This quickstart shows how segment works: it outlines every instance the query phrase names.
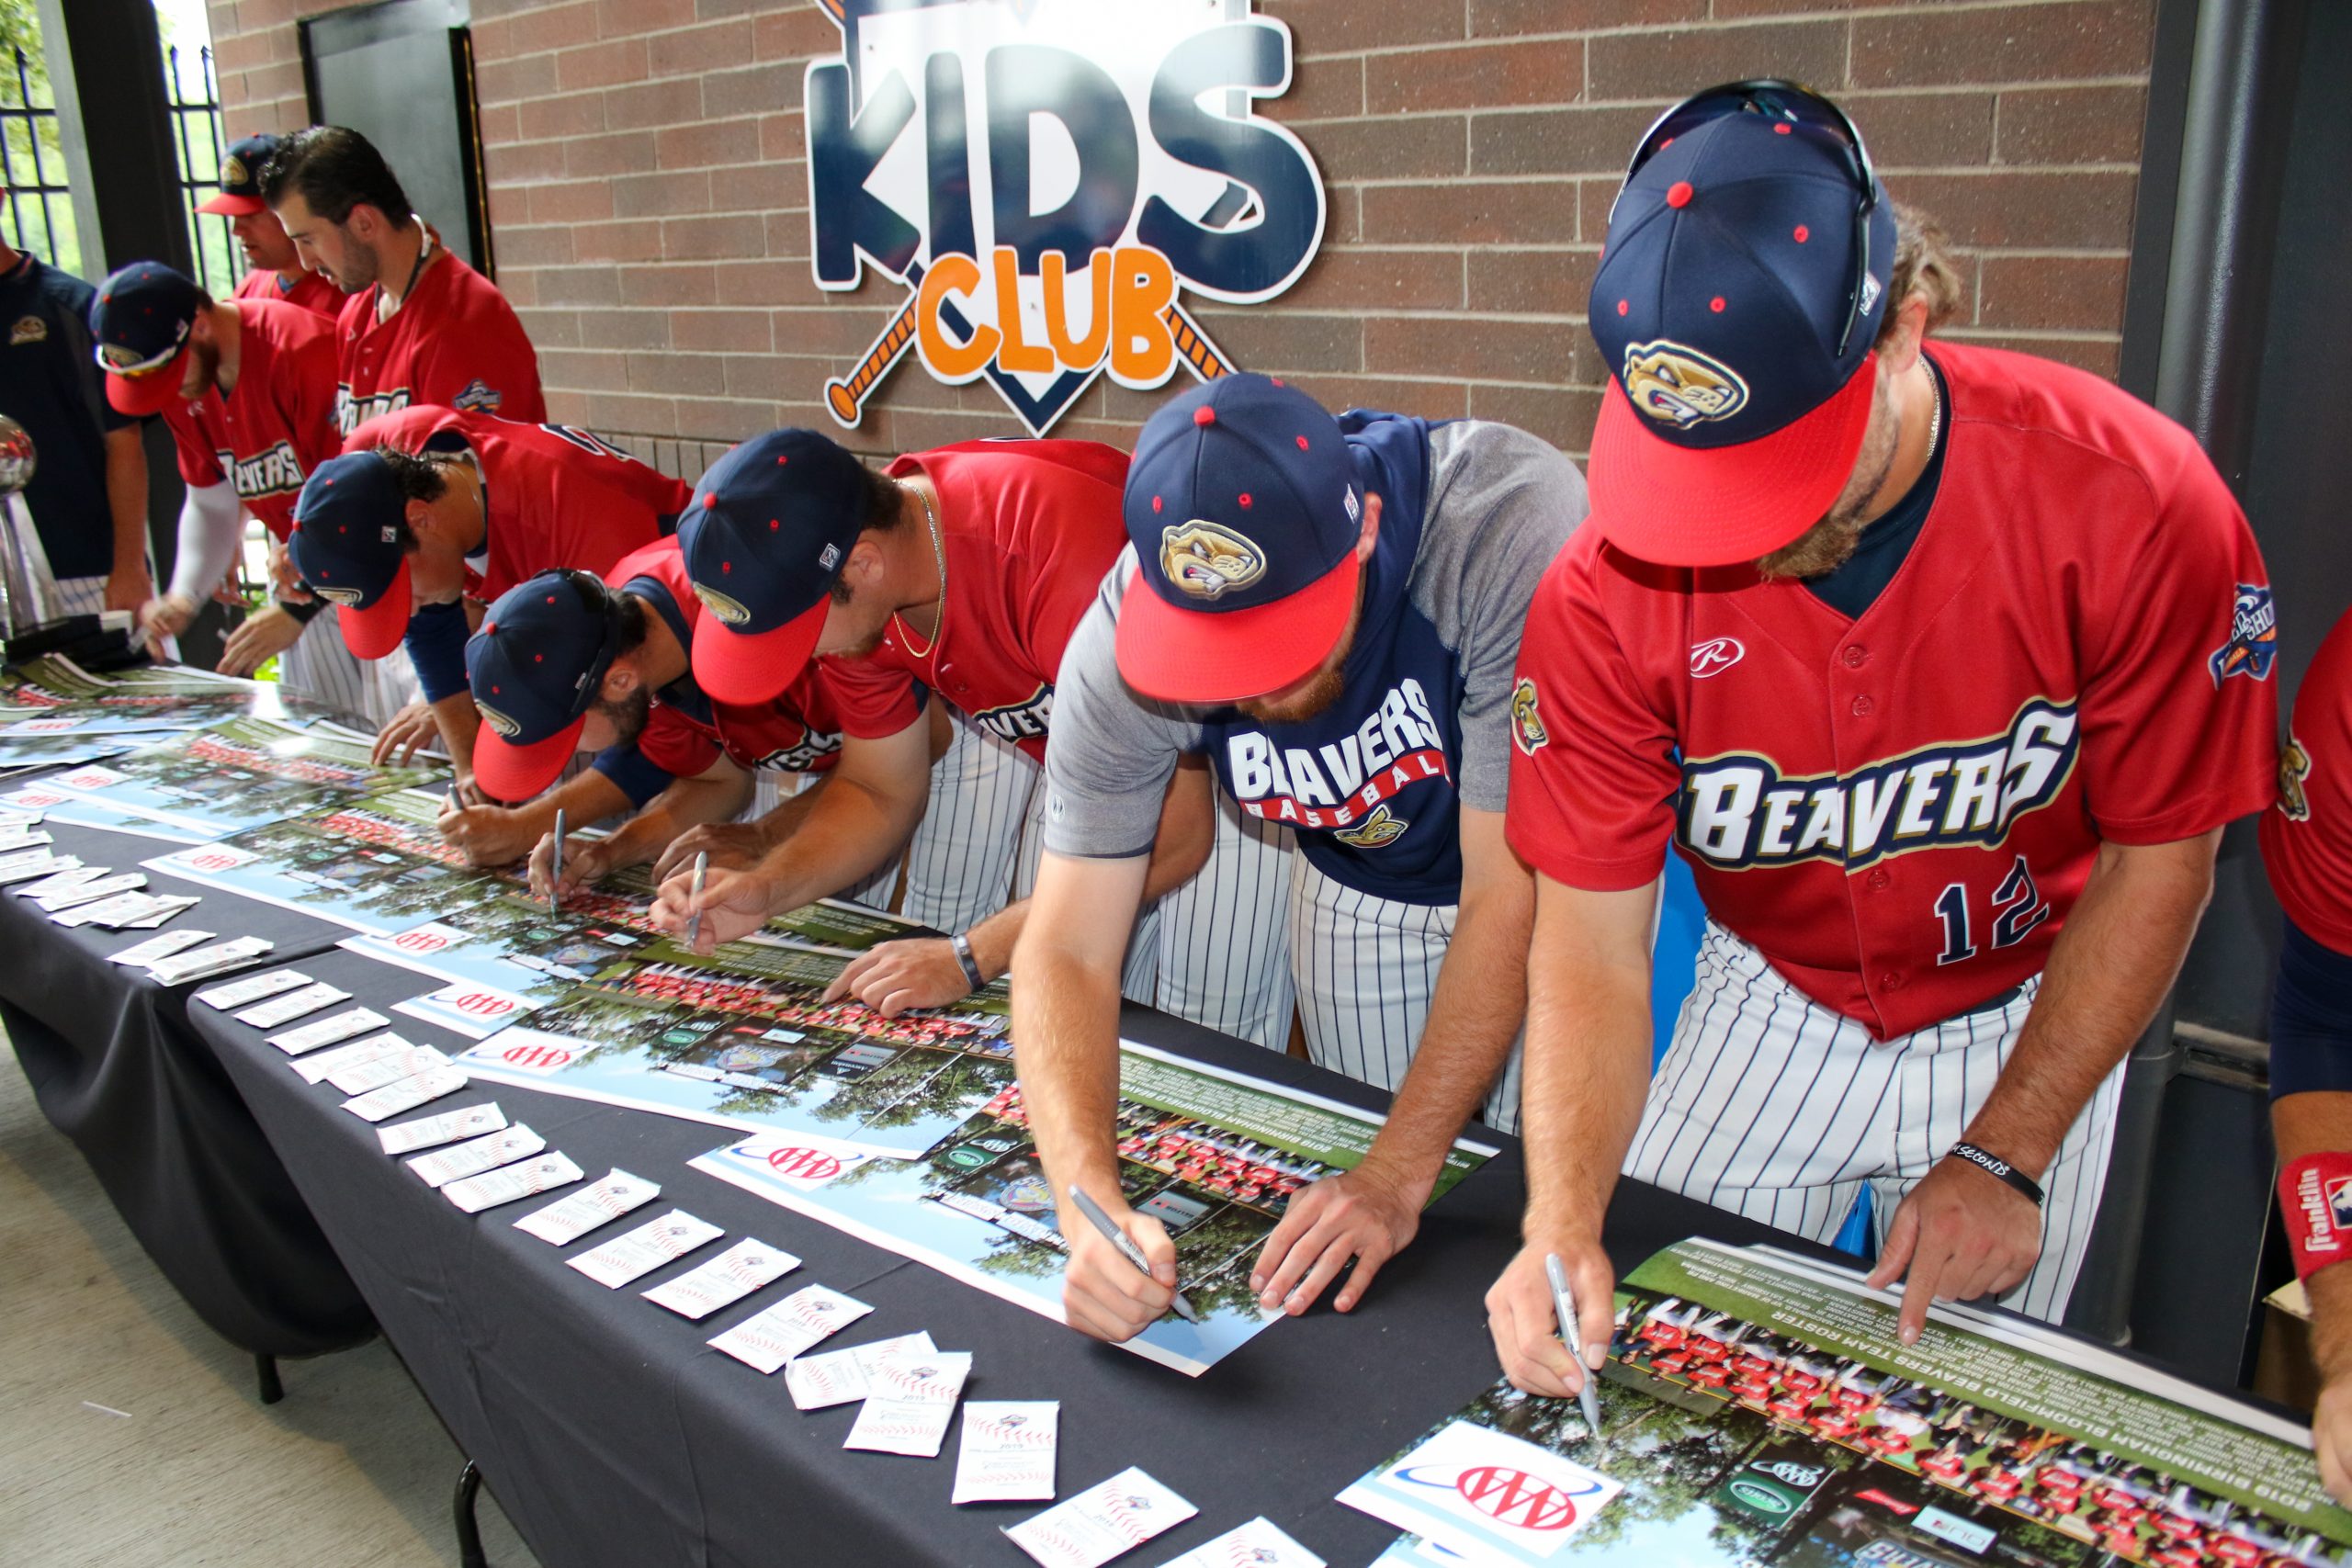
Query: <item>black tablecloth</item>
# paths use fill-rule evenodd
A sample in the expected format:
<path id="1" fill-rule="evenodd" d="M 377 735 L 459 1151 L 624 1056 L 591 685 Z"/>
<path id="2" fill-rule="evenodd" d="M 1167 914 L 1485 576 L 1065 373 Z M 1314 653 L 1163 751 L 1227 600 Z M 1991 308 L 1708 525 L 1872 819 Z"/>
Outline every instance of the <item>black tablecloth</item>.
<path id="1" fill-rule="evenodd" d="M 0 892 L 0 1016 L 44 1115 L 77 1145 L 131 1231 L 169 1280 L 213 1331 L 248 1352 L 295 1357 L 351 1346 L 373 1330 L 368 1308 L 218 1060 L 187 1027 L 189 986 L 166 990 L 141 970 L 107 963 L 105 957 L 158 933 L 59 927 L 27 898 Z M 149 873 L 150 890 L 203 896 L 167 926 L 265 938 L 276 943 L 273 961 L 301 957 L 328 948 L 346 931 L 319 919 Z M 121 872 L 177 846 L 159 840 L 50 822 L 55 852 Z"/>
<path id="2" fill-rule="evenodd" d="M 1386 1267 L 1357 1311 L 1278 1323 L 1196 1380 L 1148 1363 L 703 1174 L 684 1162 L 729 1141 L 723 1128 L 504 1086 L 477 1085 L 434 1104 L 434 1111 L 494 1100 L 596 1178 L 616 1165 L 664 1188 L 639 1221 L 679 1205 L 741 1238 L 752 1235 L 802 1257 L 799 1270 L 698 1325 L 639 1298 L 639 1291 L 710 1255 L 608 1292 L 563 1262 L 626 1228 L 616 1224 L 560 1250 L 512 1228 L 541 1198 L 469 1217 L 424 1188 L 324 1086 L 307 1086 L 257 1031 L 201 1009 L 195 1027 L 211 1043 L 421 1386 L 548 1568 L 764 1568 L 800 1563 L 1026 1563 L 997 1532 L 1044 1505 L 950 1506 L 956 1432 L 936 1461 L 841 1450 L 856 1408 L 797 1413 L 783 1385 L 705 1346 L 707 1337 L 804 1284 L 821 1281 L 876 1308 L 842 1338 L 854 1344 L 923 1328 L 942 1348 L 976 1353 L 967 1398 L 1061 1400 L 1059 1496 L 1137 1463 L 1193 1503 L 1201 1517 L 1134 1555 L 1148 1565 L 1262 1513 L 1336 1564 L 1368 1562 L 1396 1532 L 1330 1500 L 1338 1491 L 1496 1378 L 1481 1297 L 1513 1248 L 1523 1183 L 1515 1145 L 1432 1208 L 1414 1246 Z M 1722 1212 L 1627 1182 L 1611 1208 L 1607 1240 L 1621 1270 L 1689 1234 L 1806 1246 Z M 1153 1014 L 1130 1011 L 1130 1037 L 1363 1106 L 1385 1098 L 1335 1076 Z M 435 987 L 427 977 L 340 952 L 302 965 L 379 1010 Z M 396 1014 L 399 1032 L 456 1054 L 466 1042 Z"/>

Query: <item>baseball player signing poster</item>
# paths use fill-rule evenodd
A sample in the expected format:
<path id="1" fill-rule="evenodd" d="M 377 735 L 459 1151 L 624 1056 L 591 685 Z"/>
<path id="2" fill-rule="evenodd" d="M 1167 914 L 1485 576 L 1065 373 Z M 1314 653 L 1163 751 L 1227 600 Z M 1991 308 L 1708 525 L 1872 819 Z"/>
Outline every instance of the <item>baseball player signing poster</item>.
<path id="1" fill-rule="evenodd" d="M 1072 1325 L 1112 1341 L 1131 1338 L 1170 1306 L 1174 1252 L 1160 1223 L 1129 1209 L 1115 1171 L 1114 1126 L 1117 955 L 1139 901 L 1160 795 L 1184 754 L 1204 755 L 1240 809 L 1294 829 L 1289 948 L 1310 1051 L 1319 1064 L 1398 1092 L 1394 1112 L 1361 1165 L 1304 1190 L 1261 1251 L 1250 1282 L 1262 1308 L 1305 1312 L 1351 1260 L 1356 1269 L 1334 1305 L 1351 1309 L 1385 1259 L 1410 1240 L 1451 1138 L 1483 1102 L 1490 1124 L 1512 1125 L 1517 1087 L 1503 1072 L 1519 1030 L 1532 884 L 1502 838 L 1513 672 L 1528 594 L 1584 513 L 1584 485 L 1566 457 L 1506 425 L 1353 412 L 1338 421 L 1303 392 L 1262 377 L 1237 373 L 1174 399 L 1145 425 L 1124 491 L 1129 548 L 1105 581 L 1061 664 L 1056 745 L 1048 753 L 1045 849 L 1031 930 L 1015 958 L 1015 1032 L 1028 1111 L 1057 1194 L 1077 1184 L 1110 1213 L 1157 1269 L 1145 1277 L 1088 1227 L 1072 1227 L 1063 1300 Z"/>
<path id="2" fill-rule="evenodd" d="M 1702 94 L 1666 114 L 1639 145 L 1613 212 L 1589 315 L 1611 375 L 1590 457 L 1592 517 L 1537 589 L 1521 652 L 1510 840 L 1539 874 L 1526 1046 L 1527 1243 L 1487 1298 L 1499 1359 L 1520 1387 L 1556 1396 L 1582 1382 L 1555 1327 L 1546 1255 L 1566 1263 L 1589 1365 L 1609 1340 L 1612 1275 L 1598 1237 L 1617 1170 L 1827 1242 L 1868 1190 L 1879 1245 L 1873 1284 L 1903 1283 L 1902 1337 L 1917 1338 L 1930 1301 L 1986 1297 L 2054 1321 L 2067 1306 L 2102 1188 L 2123 1059 L 2169 987 L 2208 895 L 2221 827 L 2270 803 L 2276 748 L 2271 597 L 2256 547 L 2230 492 L 2188 434 L 2098 378 L 2033 357 L 1928 340 L 1958 295 L 1934 229 L 1894 207 L 1841 110 L 1785 84 L 1743 84 Z M 1690 864 L 1712 920 L 1669 1053 L 1649 1075 L 1651 892 L 1669 840 Z"/>
<path id="3" fill-rule="evenodd" d="M 2279 763 L 2277 806 L 2260 819 L 2260 843 L 2271 883 L 2287 915 L 2270 1029 L 2272 1122 L 2280 1168 L 2279 1198 L 2298 1271 L 2314 1309 L 2313 1356 L 2324 1382 L 2312 1422 L 2321 1478 L 2338 1499 L 2352 1505 L 2352 1271 L 2333 1267 L 2352 1255 L 2352 615 L 2346 615 L 2324 641 L 2297 694 L 2288 745 Z"/>

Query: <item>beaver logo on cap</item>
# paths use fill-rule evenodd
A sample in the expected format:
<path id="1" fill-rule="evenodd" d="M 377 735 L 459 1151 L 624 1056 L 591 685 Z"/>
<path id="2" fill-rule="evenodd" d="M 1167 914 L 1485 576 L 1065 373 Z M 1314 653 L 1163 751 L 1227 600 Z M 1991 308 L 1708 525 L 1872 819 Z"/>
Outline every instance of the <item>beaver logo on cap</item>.
<path id="1" fill-rule="evenodd" d="M 1202 519 L 1164 528 L 1159 562 L 1162 572 L 1176 588 L 1193 597 L 1215 601 L 1229 591 L 1249 586 L 1263 577 L 1266 568 L 1265 553 L 1251 540 L 1236 531 Z"/>
<path id="2" fill-rule="evenodd" d="M 101 344 L 97 352 L 105 364 L 110 367 L 119 370 L 137 367 L 150 356 L 125 344 Z"/>
<path id="3" fill-rule="evenodd" d="M 245 185 L 250 178 L 246 166 L 239 156 L 232 153 L 224 157 L 220 169 L 220 184 L 224 187 Z"/>
<path id="4" fill-rule="evenodd" d="M 715 615 L 729 626 L 741 626 L 748 624 L 751 618 L 750 611 L 739 602 L 718 591 L 697 582 L 693 585 L 695 596 Z"/>
<path id="5" fill-rule="evenodd" d="M 1727 418 L 1746 406 L 1750 393 L 1745 380 L 1723 363 L 1692 348 L 1666 340 L 1629 344 L 1624 351 L 1622 378 L 1624 393 L 1634 408 L 1656 421 L 1686 429 L 1697 423 Z"/>
<path id="6" fill-rule="evenodd" d="M 361 590 L 350 587 L 330 587 L 312 584 L 313 591 L 320 596 L 340 605 L 354 607 L 358 606 L 364 595 Z"/>
<path id="7" fill-rule="evenodd" d="M 476 699 L 475 705 L 485 721 L 502 739 L 512 739 L 520 732 L 521 725 L 511 716 Z"/>

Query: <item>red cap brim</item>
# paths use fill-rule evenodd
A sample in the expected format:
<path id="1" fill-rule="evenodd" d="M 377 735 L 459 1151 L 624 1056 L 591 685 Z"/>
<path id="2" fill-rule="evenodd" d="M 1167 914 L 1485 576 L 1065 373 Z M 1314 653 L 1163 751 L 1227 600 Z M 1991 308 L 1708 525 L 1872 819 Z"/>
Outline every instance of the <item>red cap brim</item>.
<path id="1" fill-rule="evenodd" d="M 230 216 L 243 216 L 256 213 L 264 209 L 265 204 L 259 197 L 221 193 L 198 205 L 194 210 L 200 214 L 213 214 Z"/>
<path id="2" fill-rule="evenodd" d="M 348 605 L 337 605 L 337 621 L 347 649 L 356 657 L 370 660 L 387 657 L 402 644 L 413 609 L 409 562 L 403 558 L 391 584 L 374 604 L 364 608 Z"/>
<path id="3" fill-rule="evenodd" d="M 481 787 L 493 798 L 511 804 L 526 801 L 538 795 L 558 779 L 575 751 L 585 724 L 585 715 L 555 734 L 533 744 L 509 742 L 486 724 L 478 733 L 473 756 L 474 776 Z"/>
<path id="4" fill-rule="evenodd" d="M 1122 598 L 1115 644 L 1118 671 L 1134 692 L 1154 700 L 1194 705 L 1229 704 L 1277 693 L 1312 674 L 1332 654 L 1354 609 L 1362 561 L 1351 548 L 1337 566 L 1302 590 L 1260 606 L 1219 612 L 1177 608 L 1162 599 L 1136 573 Z"/>
<path id="5" fill-rule="evenodd" d="M 691 657 L 692 671 L 698 686 L 712 699 L 730 705 L 753 705 L 771 702 L 798 677 L 811 660 L 831 602 L 828 594 L 798 616 L 765 633 L 742 633 L 734 631 L 706 607 L 695 629 Z"/>
<path id="6" fill-rule="evenodd" d="M 167 365 L 134 377 L 109 372 L 106 374 L 107 401 L 116 412 L 130 416 L 144 417 L 157 414 L 178 399 L 185 375 L 186 346 Z"/>
<path id="7" fill-rule="evenodd" d="M 1876 378 L 1873 350 L 1833 397 L 1793 423 L 1756 440 L 1710 450 L 1680 446 L 1658 437 L 1652 423 L 1634 409 L 1614 378 L 1606 389 L 1588 462 L 1590 522 L 1611 545 L 1640 559 L 1675 567 L 1713 567 L 1756 560 L 1793 542 L 1831 510 L 1849 479 L 1869 423 Z"/>

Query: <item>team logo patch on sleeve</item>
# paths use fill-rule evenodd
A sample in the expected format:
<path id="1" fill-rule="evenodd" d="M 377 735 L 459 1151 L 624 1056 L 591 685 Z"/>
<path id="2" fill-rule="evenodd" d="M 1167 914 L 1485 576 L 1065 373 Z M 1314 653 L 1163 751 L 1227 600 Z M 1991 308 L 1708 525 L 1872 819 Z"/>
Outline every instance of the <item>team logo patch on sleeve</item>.
<path id="1" fill-rule="evenodd" d="M 503 404 L 503 393 L 490 387 L 482 378 L 476 378 L 461 389 L 453 400 L 453 406 L 459 411 L 495 413 Z"/>
<path id="2" fill-rule="evenodd" d="M 1333 838 L 1360 849 L 1376 849 L 1393 842 L 1410 827 L 1409 821 L 1394 816 L 1385 803 L 1375 807 L 1370 816 L 1355 827 L 1336 832 Z"/>
<path id="3" fill-rule="evenodd" d="M 2235 588 L 2229 639 L 2210 657 L 2209 665 L 2215 685 L 2233 675 L 2244 674 L 2257 682 L 2269 678 L 2276 658 L 2277 611 L 2269 586 L 2238 583 Z"/>
<path id="4" fill-rule="evenodd" d="M 1214 601 L 1231 590 L 1247 587 L 1263 577 L 1266 568 L 1266 555 L 1254 541 L 1234 530 L 1205 520 L 1195 519 L 1181 525 L 1170 525 L 1163 530 L 1159 565 L 1164 575 L 1179 590 L 1193 597 Z"/>
<path id="5" fill-rule="evenodd" d="M 1721 362 L 1690 347 L 1666 340 L 1629 344 L 1624 351 L 1622 381 L 1626 395 L 1634 408 L 1653 420 L 1682 428 L 1731 416 L 1747 404 L 1750 394 L 1745 379 Z"/>
<path id="6" fill-rule="evenodd" d="M 1540 716 L 1538 691 L 1532 678 L 1521 677 L 1514 685 L 1510 711 L 1514 742 L 1523 753 L 1531 756 L 1548 742 L 1548 731 Z"/>
<path id="7" fill-rule="evenodd" d="M 2278 810 L 2291 821 L 2306 821 L 2312 816 L 2304 783 L 2312 771 L 2309 753 L 2300 740 L 2291 736 L 2282 751 L 2278 766 Z"/>

